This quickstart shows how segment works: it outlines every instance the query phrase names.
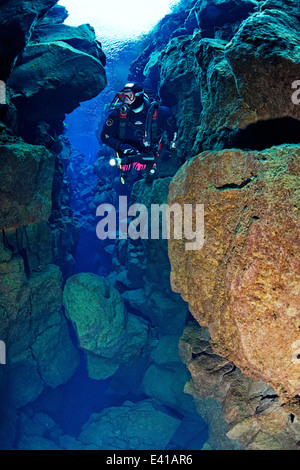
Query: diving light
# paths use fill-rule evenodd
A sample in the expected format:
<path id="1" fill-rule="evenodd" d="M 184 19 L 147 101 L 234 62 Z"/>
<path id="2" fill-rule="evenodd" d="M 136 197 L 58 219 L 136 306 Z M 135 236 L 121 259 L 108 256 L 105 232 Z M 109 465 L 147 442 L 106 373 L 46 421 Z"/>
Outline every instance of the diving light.
<path id="1" fill-rule="evenodd" d="M 111 158 L 109 162 L 110 166 L 114 166 L 119 165 L 123 162 L 122 161 L 120 158 Z"/>

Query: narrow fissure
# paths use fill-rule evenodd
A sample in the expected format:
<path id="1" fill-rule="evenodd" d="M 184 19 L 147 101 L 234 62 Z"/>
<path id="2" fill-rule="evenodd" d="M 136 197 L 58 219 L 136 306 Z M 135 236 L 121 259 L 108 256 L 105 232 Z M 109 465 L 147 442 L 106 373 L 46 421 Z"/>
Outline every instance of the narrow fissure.
<path id="1" fill-rule="evenodd" d="M 221 186 L 216 186 L 215 188 L 220 191 L 234 189 L 241 189 L 243 188 L 252 182 L 255 178 L 256 177 L 251 177 L 241 182 L 240 184 L 232 183 L 225 184 Z"/>
<path id="2" fill-rule="evenodd" d="M 300 144 L 300 121 L 291 117 L 284 117 L 282 118 L 276 118 L 257 122 L 249 125 L 244 129 L 240 129 L 229 133 L 228 137 L 224 139 L 225 144 L 223 148 L 236 148 L 244 150 L 256 150 L 260 151 L 275 146 L 286 144 Z"/>

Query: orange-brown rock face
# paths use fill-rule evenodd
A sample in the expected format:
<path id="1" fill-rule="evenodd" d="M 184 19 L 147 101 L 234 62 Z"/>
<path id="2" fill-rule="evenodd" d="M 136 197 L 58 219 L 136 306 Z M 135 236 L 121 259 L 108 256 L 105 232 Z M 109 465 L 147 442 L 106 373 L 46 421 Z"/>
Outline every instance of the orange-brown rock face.
<path id="1" fill-rule="evenodd" d="M 233 149 L 216 152 L 204 152 L 186 163 L 171 181 L 168 203 L 191 203 L 204 204 L 205 220 L 205 242 L 202 249 L 191 251 L 185 250 L 185 240 L 169 240 L 169 255 L 171 263 L 171 281 L 173 290 L 180 293 L 188 303 L 192 314 L 202 326 L 208 326 L 215 352 L 233 362 L 248 376 L 263 380 L 272 386 L 284 401 L 300 394 L 300 252 L 299 221 L 300 145 L 283 145 L 260 152 L 245 152 Z"/>

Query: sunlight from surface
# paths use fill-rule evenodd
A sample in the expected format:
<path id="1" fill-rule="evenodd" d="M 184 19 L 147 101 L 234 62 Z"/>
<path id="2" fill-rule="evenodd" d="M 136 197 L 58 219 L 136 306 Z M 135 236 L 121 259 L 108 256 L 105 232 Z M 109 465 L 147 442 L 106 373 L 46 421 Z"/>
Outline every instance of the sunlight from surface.
<path id="1" fill-rule="evenodd" d="M 118 38 L 125 37 L 125 39 L 136 37 L 151 30 L 157 23 L 162 18 L 170 12 L 171 7 L 177 3 L 177 0 L 127 0 L 129 1 L 120 0 L 60 0 L 59 4 L 65 6 L 69 12 L 69 16 L 65 23 L 73 26 L 77 26 L 83 23 L 90 23 L 96 30 L 97 37 L 101 40 L 101 36 Z"/>

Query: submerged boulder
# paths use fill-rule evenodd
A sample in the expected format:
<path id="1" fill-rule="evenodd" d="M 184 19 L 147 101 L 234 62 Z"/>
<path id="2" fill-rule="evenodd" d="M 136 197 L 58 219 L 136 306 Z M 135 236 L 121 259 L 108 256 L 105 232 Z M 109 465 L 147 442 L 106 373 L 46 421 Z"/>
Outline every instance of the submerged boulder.
<path id="1" fill-rule="evenodd" d="M 80 345 L 85 349 L 100 355 L 105 352 L 106 356 L 110 357 L 114 356 L 115 351 L 119 349 L 119 342 L 123 334 L 127 321 L 127 316 L 123 302 L 117 290 L 110 286 L 106 279 L 91 273 L 81 273 L 70 278 L 67 282 L 64 291 L 64 303 L 67 315 L 76 327 L 77 334 L 80 339 Z"/>
<path id="2" fill-rule="evenodd" d="M 230 42 L 214 38 L 205 38 L 200 41 L 196 54 L 200 70 L 201 95 L 203 107 L 200 124 L 194 149 L 196 153 L 200 149 L 232 147 L 265 148 L 268 136 L 272 131 L 272 126 L 261 136 L 262 144 L 258 139 L 254 129 L 252 134 L 241 133 L 246 127 L 250 131 L 252 125 L 273 120 L 273 126 L 277 125 L 275 120 L 289 119 L 290 123 L 279 121 L 277 128 L 278 136 L 272 136 L 274 144 L 281 135 L 281 143 L 298 143 L 299 125 L 292 120 L 300 120 L 300 108 L 293 102 L 294 84 L 298 77 L 300 64 L 299 44 L 299 21 L 292 11 L 265 9 L 264 11 L 254 13 L 242 23 Z M 288 130 L 291 125 L 295 127 L 294 135 Z M 236 140 L 241 135 L 244 140 Z"/>
<path id="3" fill-rule="evenodd" d="M 185 386 L 185 391 L 193 396 L 199 412 L 208 424 L 210 428 L 208 444 L 215 450 L 243 449 L 248 450 L 297 450 L 300 433 L 298 421 L 290 411 L 280 404 L 278 397 L 272 388 L 262 381 L 252 379 L 242 374 L 240 370 L 231 362 L 215 354 L 210 343 L 210 338 L 206 328 L 201 327 L 194 321 L 188 323 L 180 340 L 179 349 L 182 359 L 190 370 L 192 378 Z"/>
<path id="4" fill-rule="evenodd" d="M 53 440 L 58 440 L 58 436 L 62 436 L 62 432 L 59 427 L 48 415 L 41 413 L 27 415 L 26 413 L 22 412 L 20 414 L 20 432 L 18 438 L 18 450 L 60 450 L 60 447 Z"/>
<path id="5" fill-rule="evenodd" d="M 80 346 L 86 353 L 89 374 L 91 378 L 104 379 L 114 374 L 120 365 L 140 353 L 148 338 L 147 325 L 134 316 L 127 313 L 121 295 L 105 278 L 91 273 L 81 273 L 68 279 L 64 291 L 64 304 L 67 316 L 72 322 L 76 331 Z"/>
<path id="6" fill-rule="evenodd" d="M 17 132 L 26 142 L 45 145 L 58 154 L 62 147 L 57 137 L 63 133 L 65 114 L 70 113 L 84 101 L 94 98 L 106 87 L 107 81 L 105 70 L 106 59 L 94 30 L 89 24 L 74 27 L 63 24 L 59 18 L 57 22 L 40 22 L 35 25 L 25 49 L 19 55 L 15 65 L 6 84 L 6 89 L 9 90 L 10 104 L 18 112 Z"/>
<path id="7" fill-rule="evenodd" d="M 208 326 L 214 349 L 219 355 L 233 362 L 248 376 L 266 381 L 280 396 L 282 401 L 293 403 L 293 397 L 298 396 L 300 391 L 299 370 L 299 334 L 300 322 L 299 299 L 300 254 L 299 225 L 299 178 L 300 146 L 283 145 L 260 152 L 246 152 L 235 150 L 202 153 L 184 165 L 174 178 L 170 186 L 169 204 L 178 203 L 182 206 L 187 203 L 204 204 L 205 220 L 205 241 L 203 249 L 186 251 L 184 240 L 169 240 L 169 254 L 172 268 L 171 279 L 173 290 L 180 293 L 189 304 L 190 311 L 202 326 Z"/>
<path id="8" fill-rule="evenodd" d="M 113 407 L 105 409 L 99 414 L 93 414 L 90 419 L 84 426 L 78 440 L 86 445 L 93 444 L 96 449 L 105 450 L 150 450 L 165 449 L 180 424 L 180 420 L 156 408 L 150 400 L 146 400 L 136 403 L 126 401 L 121 407 Z"/>
<path id="9" fill-rule="evenodd" d="M 161 404 L 169 407 L 179 413 L 192 415 L 196 410 L 194 404 L 194 402 L 190 396 L 184 393 L 184 389 L 185 383 L 189 381 L 190 376 L 185 366 L 180 362 L 170 362 L 163 364 L 152 364 L 145 373 L 142 384 L 142 389 L 146 395 Z"/>

